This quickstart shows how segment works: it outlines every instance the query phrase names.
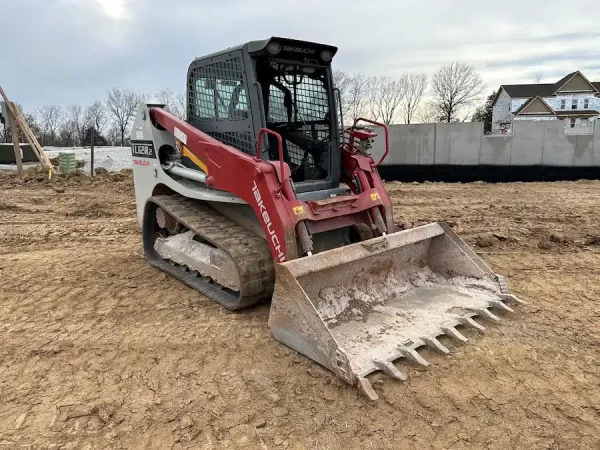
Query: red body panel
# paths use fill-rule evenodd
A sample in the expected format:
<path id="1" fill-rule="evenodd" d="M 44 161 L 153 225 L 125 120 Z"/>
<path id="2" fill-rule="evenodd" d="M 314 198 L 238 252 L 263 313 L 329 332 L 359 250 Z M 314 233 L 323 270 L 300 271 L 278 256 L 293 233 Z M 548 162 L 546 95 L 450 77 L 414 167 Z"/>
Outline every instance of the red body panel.
<path id="1" fill-rule="evenodd" d="M 296 241 L 296 227 L 306 224 L 314 233 L 365 222 L 366 217 L 369 221 L 368 225 L 376 229 L 379 234 L 393 231 L 391 205 L 372 158 L 357 153 L 352 139 L 342 147 L 342 167 L 351 174 L 351 178 L 341 180 L 353 189 L 353 195 L 335 197 L 331 199 L 305 202 L 297 199 L 293 191 L 289 166 L 283 161 L 265 161 L 246 154 L 213 138 L 161 108 L 150 108 L 150 114 L 154 123 L 159 123 L 207 166 L 207 186 L 229 192 L 241 198 L 251 206 L 259 219 L 275 261 L 280 262 L 297 258 L 299 254 Z M 377 220 L 378 211 L 387 223 L 383 226 Z M 354 176 L 360 180 L 360 192 L 354 182 Z M 270 130 L 262 130 L 279 136 Z"/>

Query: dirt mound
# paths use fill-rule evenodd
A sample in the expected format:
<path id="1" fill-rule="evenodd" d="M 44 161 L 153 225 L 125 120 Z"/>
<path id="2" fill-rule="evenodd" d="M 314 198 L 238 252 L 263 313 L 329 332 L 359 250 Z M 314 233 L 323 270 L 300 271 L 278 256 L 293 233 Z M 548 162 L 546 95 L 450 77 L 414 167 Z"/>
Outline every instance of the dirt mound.
<path id="1" fill-rule="evenodd" d="M 49 177 L 47 172 L 39 168 L 26 171 L 22 180 L 16 172 L 0 172 L 0 187 L 7 189 L 19 188 L 25 186 L 38 186 L 42 187 L 47 186 L 63 188 L 71 186 L 76 187 L 83 184 L 87 185 L 97 183 L 110 183 L 118 185 L 117 188 L 121 188 L 124 186 L 129 186 L 133 187 L 133 173 L 131 169 L 124 169 L 118 172 L 108 172 L 103 169 L 93 177 L 79 169 L 71 174 L 64 175 L 55 173 L 52 177 Z"/>

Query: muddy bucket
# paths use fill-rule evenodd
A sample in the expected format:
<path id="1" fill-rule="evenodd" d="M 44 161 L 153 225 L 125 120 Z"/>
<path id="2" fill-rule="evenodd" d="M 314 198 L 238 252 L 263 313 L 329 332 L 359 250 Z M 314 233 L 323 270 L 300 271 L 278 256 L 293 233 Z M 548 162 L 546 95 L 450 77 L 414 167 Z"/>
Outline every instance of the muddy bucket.
<path id="1" fill-rule="evenodd" d="M 366 377 L 378 369 L 397 379 L 407 378 L 392 362 L 399 358 L 407 358 L 419 364 L 428 365 L 415 349 L 425 345 L 444 353 L 449 351 L 436 338 L 443 334 L 461 341 L 468 340 L 454 327 L 461 325 L 484 329 L 473 317 L 478 315 L 491 320 L 500 320 L 488 308 L 512 311 L 504 302 L 517 299 L 508 292 L 503 277 L 496 274 L 444 223 L 434 223 L 276 265 L 276 282 L 269 320 L 269 324 L 276 339 L 324 366 L 349 383 L 357 386 L 372 399 L 378 398 Z"/>

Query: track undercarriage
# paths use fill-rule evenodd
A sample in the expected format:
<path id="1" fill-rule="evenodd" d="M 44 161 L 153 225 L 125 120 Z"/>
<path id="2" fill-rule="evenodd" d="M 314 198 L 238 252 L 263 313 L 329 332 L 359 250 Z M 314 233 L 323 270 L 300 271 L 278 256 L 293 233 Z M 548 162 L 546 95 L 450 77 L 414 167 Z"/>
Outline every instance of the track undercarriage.
<path id="1" fill-rule="evenodd" d="M 193 288 L 213 299 L 228 309 L 235 310 L 249 306 L 271 298 L 274 284 L 274 264 L 266 241 L 255 234 L 223 216 L 206 204 L 178 196 L 155 196 L 148 201 L 143 230 L 144 249 L 147 259 L 156 267 L 174 276 Z M 182 237 L 178 247 L 188 249 L 179 252 L 164 248 L 168 242 Z M 202 256 L 193 262 L 194 250 Z M 160 253 L 171 258 L 163 258 Z"/>

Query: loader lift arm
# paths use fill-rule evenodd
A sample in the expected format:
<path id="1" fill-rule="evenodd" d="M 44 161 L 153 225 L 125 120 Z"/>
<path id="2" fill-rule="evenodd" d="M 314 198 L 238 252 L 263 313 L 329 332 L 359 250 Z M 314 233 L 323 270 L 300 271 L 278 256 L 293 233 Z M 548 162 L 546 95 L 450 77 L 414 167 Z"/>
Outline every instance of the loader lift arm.
<path id="1" fill-rule="evenodd" d="M 261 129 L 258 136 L 267 133 L 277 138 L 279 161 L 268 161 L 260 159 L 262 138 L 257 139 L 257 151 L 254 157 L 220 142 L 162 108 L 152 106 L 150 113 L 152 123 L 166 130 L 175 137 L 178 148 L 188 150 L 206 166 L 206 185 L 211 188 L 229 192 L 241 198 L 249 204 L 261 220 L 263 230 L 268 239 L 274 259 L 281 262 L 312 253 L 311 234 L 357 225 L 365 224 L 377 235 L 383 235 L 393 229 L 391 205 L 383 184 L 377 173 L 373 159 L 369 156 L 360 154 L 355 140 L 350 139 L 342 150 L 343 159 L 347 164 L 347 172 L 352 175 L 348 182 L 353 194 L 323 200 L 303 201 L 295 197 L 289 165 L 282 159 L 283 151 L 280 135 L 272 130 Z M 298 235 L 301 249 L 297 246 L 296 235 Z M 387 136 L 387 125 L 377 124 L 383 127 Z"/>

